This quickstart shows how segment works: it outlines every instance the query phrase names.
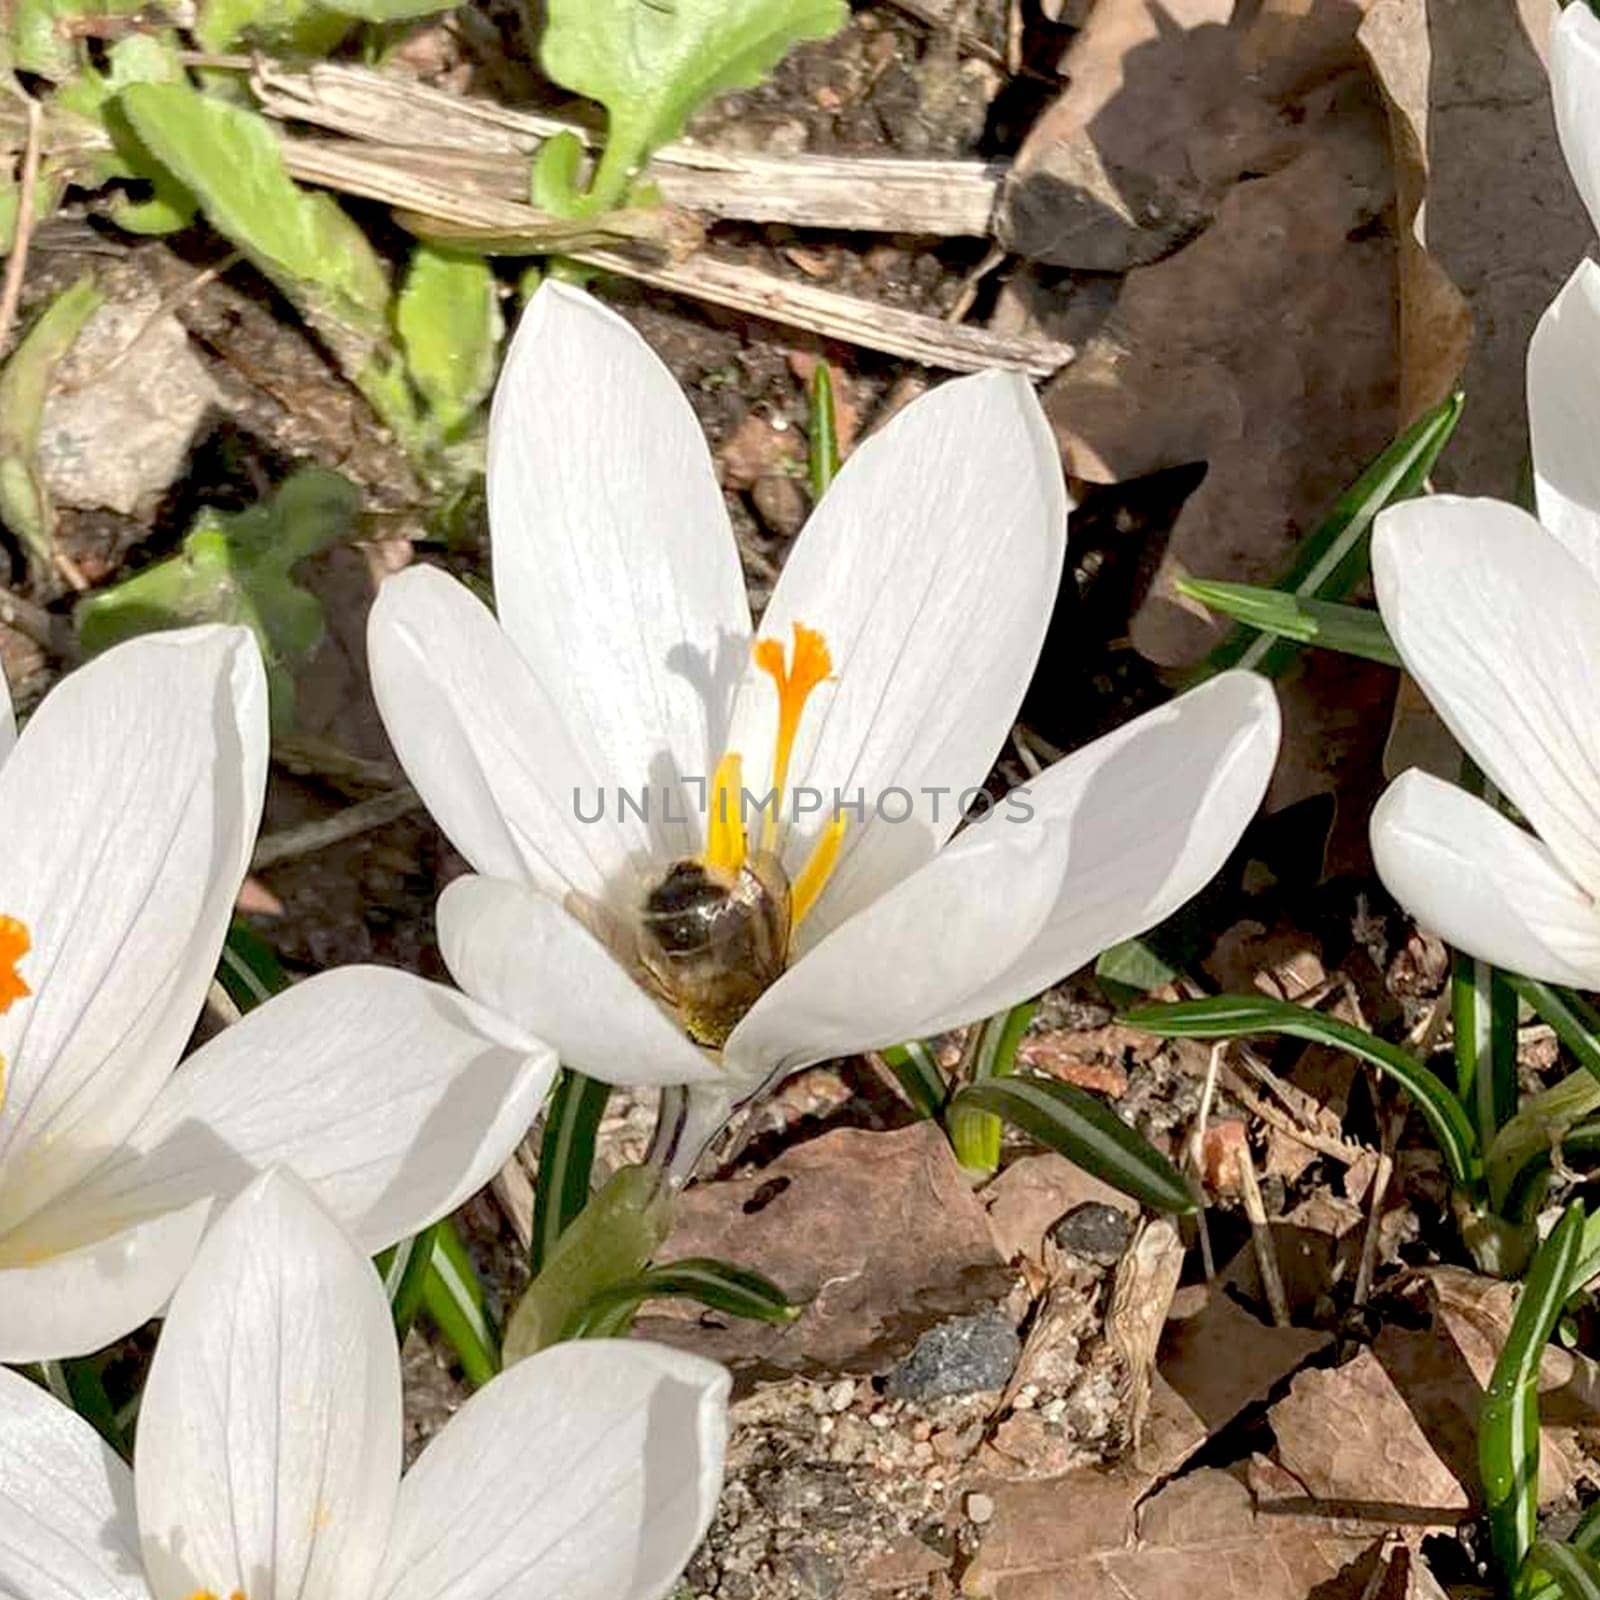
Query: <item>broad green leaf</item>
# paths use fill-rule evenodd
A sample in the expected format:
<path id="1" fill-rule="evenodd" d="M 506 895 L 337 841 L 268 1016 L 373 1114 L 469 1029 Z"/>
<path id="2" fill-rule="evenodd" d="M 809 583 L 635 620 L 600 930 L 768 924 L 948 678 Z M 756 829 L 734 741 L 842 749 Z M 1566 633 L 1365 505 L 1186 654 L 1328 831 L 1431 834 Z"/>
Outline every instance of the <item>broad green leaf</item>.
<path id="1" fill-rule="evenodd" d="M 562 1337 L 567 1338 L 615 1337 L 625 1332 L 642 1304 L 656 1298 L 690 1299 L 726 1315 L 780 1325 L 793 1321 L 803 1309 L 790 1302 L 779 1287 L 759 1273 L 711 1258 L 687 1258 L 655 1265 L 635 1277 L 601 1289 L 575 1313 Z"/>
<path id="2" fill-rule="evenodd" d="M 1584 1212 L 1581 1202 L 1572 1204 L 1538 1250 L 1517 1301 L 1508 1337 L 1497 1361 L 1479 1416 L 1478 1435 L 1479 1466 L 1495 1564 L 1508 1590 L 1519 1573 L 1536 1532 L 1540 1443 L 1538 1376 L 1543 1354 L 1572 1285 L 1583 1232 Z"/>
<path id="3" fill-rule="evenodd" d="M 1294 561 L 1276 588 L 1292 596 L 1336 601 L 1345 598 L 1368 571 L 1370 526 L 1383 507 L 1422 493 L 1433 465 L 1454 431 L 1464 400 L 1458 393 L 1438 405 L 1396 438 L 1345 492 L 1299 548 Z M 1211 652 L 1196 674 L 1198 680 L 1235 666 L 1253 669 L 1277 677 L 1294 661 L 1299 645 L 1241 626 Z"/>
<path id="4" fill-rule="evenodd" d="M 1222 996 L 1208 999 L 1130 1010 L 1120 1020 L 1127 1026 L 1164 1037 L 1221 1038 L 1281 1034 L 1342 1049 L 1380 1068 L 1410 1094 L 1438 1141 L 1455 1185 L 1475 1192 L 1482 1177 L 1474 1128 L 1451 1090 L 1409 1052 L 1360 1029 L 1308 1008 L 1263 997 Z"/>
<path id="5" fill-rule="evenodd" d="M 1017 1049 L 1037 1009 L 1037 1001 L 1027 1001 L 987 1019 L 979 1026 L 969 1047 L 968 1081 L 976 1083 L 1010 1075 L 1014 1070 Z M 953 1104 L 946 1113 L 946 1126 L 958 1163 L 973 1174 L 993 1174 L 999 1167 L 1003 1129 L 1002 1119 L 984 1110 Z"/>
<path id="6" fill-rule="evenodd" d="M 441 438 L 455 433 L 487 397 L 493 385 L 503 325 L 493 273 L 485 260 L 424 244 L 417 246 L 396 304 L 396 323 L 410 377 L 426 403 L 435 432 Z"/>
<path id="7" fill-rule="evenodd" d="M 140 633 L 204 622 L 230 622 L 250 627 L 256 634 L 268 668 L 275 721 L 282 728 L 293 715 L 293 667 L 321 641 L 324 625 L 320 602 L 293 580 L 294 567 L 301 561 L 351 536 L 360 507 L 360 492 L 342 476 L 321 468 L 305 468 L 283 483 L 272 499 L 238 513 L 202 512 L 176 555 L 80 602 L 75 616 L 84 650 L 93 655 Z"/>
<path id="8" fill-rule="evenodd" d="M 388 353 L 389 286 L 384 266 L 360 228 L 326 194 L 301 191 L 290 178 L 272 125 L 257 113 L 177 83 L 137 83 L 125 88 L 117 99 L 135 133 L 154 158 L 197 198 L 208 220 L 280 289 L 329 347 L 347 376 L 357 380 Z"/>
<path id="9" fill-rule="evenodd" d="M 957 1091 L 950 1108 L 985 1111 L 1017 1127 L 1043 1145 L 1062 1154 L 1110 1184 L 1158 1210 L 1181 1213 L 1193 1212 L 1197 1206 L 1185 1180 L 1172 1163 L 1096 1098 L 1067 1084 L 1010 1076 L 971 1084 Z"/>
<path id="10" fill-rule="evenodd" d="M 820 501 L 839 470 L 841 462 L 831 371 L 827 362 L 819 357 L 813 372 L 809 390 L 810 418 L 808 449 L 808 476 L 813 504 Z"/>
<path id="11" fill-rule="evenodd" d="M 289 980 L 272 946 L 243 923 L 235 919 L 229 929 L 218 965 L 217 977 L 241 1013 L 247 1013 L 289 986 Z"/>
<path id="12" fill-rule="evenodd" d="M 572 206 L 601 211 L 621 204 L 634 177 L 654 149 L 678 136 L 691 113 L 717 93 L 755 86 L 795 43 L 831 36 L 849 16 L 846 0 L 549 0 L 539 59 L 548 76 L 568 89 L 601 102 L 609 113 L 606 145 L 587 196 L 571 195 Z"/>
<path id="13" fill-rule="evenodd" d="M 500 1346 L 485 1294 L 467 1250 L 453 1224 L 447 1220 L 436 1226 L 431 1262 L 423 1282 L 422 1307 L 461 1362 L 463 1373 L 474 1388 L 483 1386 L 501 1370 Z"/>
<path id="14" fill-rule="evenodd" d="M 919 1040 L 904 1045 L 887 1048 L 879 1052 L 880 1058 L 891 1073 L 913 1108 L 923 1120 L 937 1120 L 941 1118 L 951 1092 L 949 1083 L 928 1046 Z"/>
<path id="15" fill-rule="evenodd" d="M 1402 664 L 1379 614 L 1372 609 L 1292 595 L 1274 588 L 1199 579 L 1178 579 L 1175 586 L 1180 593 L 1260 632 L 1398 667 Z"/>
<path id="16" fill-rule="evenodd" d="M 536 1276 L 553 1254 L 560 1237 L 588 1205 L 597 1134 L 610 1094 L 610 1085 L 568 1068 L 562 1070 L 547 1104 L 540 1148 L 533 1219 L 532 1268 Z"/>
<path id="17" fill-rule="evenodd" d="M 659 1171 L 647 1165 L 620 1168 L 566 1229 L 507 1323 L 504 1351 L 508 1366 L 564 1339 L 584 1307 L 603 1291 L 640 1275 L 667 1234 L 670 1224 L 671 1190 Z"/>
<path id="18" fill-rule="evenodd" d="M 49 562 L 54 549 L 54 510 L 36 459 L 43 411 L 51 377 L 105 297 L 87 274 L 55 298 L 24 336 L 0 372 L 0 521 L 18 538 L 33 561 Z"/>
<path id="19" fill-rule="evenodd" d="M 1558 1594 L 1568 1600 L 1600 1600 L 1600 1564 L 1593 1555 L 1573 1544 L 1565 1544 L 1549 1539 L 1539 1539 L 1534 1544 L 1528 1557 L 1519 1594 L 1520 1600 L 1546 1600 Z"/>

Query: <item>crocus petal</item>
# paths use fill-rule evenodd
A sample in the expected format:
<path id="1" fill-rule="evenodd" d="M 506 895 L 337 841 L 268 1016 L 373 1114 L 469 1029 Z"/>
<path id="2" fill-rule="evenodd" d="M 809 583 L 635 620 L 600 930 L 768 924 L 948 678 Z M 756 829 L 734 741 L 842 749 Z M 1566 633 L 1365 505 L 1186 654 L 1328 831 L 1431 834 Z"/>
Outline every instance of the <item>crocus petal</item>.
<path id="1" fill-rule="evenodd" d="M 96 1241 L 54 1252 L 18 1250 L 8 1237 L 0 1272 L 0 1361 L 14 1363 L 88 1355 L 123 1337 L 162 1311 L 193 1258 L 212 1208 L 206 1199 L 107 1232 Z"/>
<path id="2" fill-rule="evenodd" d="M 1600 19 L 1584 4 L 1565 7 L 1552 30 L 1550 74 L 1559 140 L 1570 172 L 1596 228 L 1600 232 L 1600 121 L 1595 112 L 1600 103 Z"/>
<path id="3" fill-rule="evenodd" d="M 710 1362 L 640 1341 L 586 1341 L 554 1346 L 504 1373 L 466 1403 L 424 1452 L 403 1483 L 390 1546 L 374 1600 L 506 1600 L 521 1595 L 560 1596 L 562 1600 L 654 1600 L 668 1594 L 710 1522 L 722 1481 L 728 1377 Z"/>
<path id="4" fill-rule="evenodd" d="M 1154 925 L 1198 891 L 1222 865 L 1261 800 L 1276 756 L 1280 719 L 1270 684 L 1250 673 L 1227 673 L 1078 751 L 1002 802 L 994 815 L 961 835 L 930 864 L 823 942 L 759 1001 L 729 1040 L 728 1054 L 746 1074 L 762 1064 L 792 1068 L 813 1060 L 928 1035 L 999 1010 L 1039 992 L 1112 944 Z M 913 911 L 945 874 L 955 892 L 887 931 L 878 922 L 901 904 Z"/>
<path id="5" fill-rule="evenodd" d="M 30 1223 L 16 1244 L 44 1248 L 63 1239 L 93 1235 L 125 1217 L 157 1214 L 204 1196 L 226 1200 L 275 1163 L 294 1169 L 366 1249 L 374 1252 L 451 1212 L 485 1184 L 510 1155 L 538 1111 L 557 1067 L 552 1050 L 447 988 L 389 968 L 346 967 L 315 976 L 262 1006 L 203 1047 L 170 1082 L 121 1151 Z"/>
<path id="6" fill-rule="evenodd" d="M 147 1573 L 156 1600 L 190 1600 L 197 1594 L 247 1594 L 251 1600 L 351 1600 L 368 1595 L 389 1534 L 401 1466 L 402 1405 L 398 1353 L 386 1299 L 370 1263 L 291 1174 L 276 1172 L 257 1180 L 219 1219 L 172 1303 L 142 1399 L 135 1464 L 138 1518 Z"/>
<path id="7" fill-rule="evenodd" d="M 625 825 L 608 826 L 612 808 L 593 826 L 580 823 L 577 811 L 594 812 L 598 784 L 587 759 L 568 736 L 565 720 L 486 607 L 461 584 L 436 569 L 416 566 L 384 582 L 370 615 L 369 660 L 374 692 L 386 728 L 407 774 L 442 829 L 479 871 L 528 881 L 557 896 L 569 890 L 599 896 L 633 849 L 648 848 L 648 836 L 630 834 Z"/>
<path id="8" fill-rule="evenodd" d="M 557 283 L 545 283 L 529 303 L 511 344 L 493 402 L 488 451 L 488 493 L 497 607 L 507 631 L 554 701 L 568 708 L 573 739 L 590 753 L 602 781 L 638 792 L 649 784 L 658 802 L 670 791 L 677 816 L 690 815 L 679 780 L 707 777 L 721 751 L 731 695 L 748 652 L 749 614 L 738 556 L 703 434 L 675 379 L 628 323 L 587 296 Z M 687 854 L 700 847 L 699 818 L 660 825 L 663 854 Z"/>
<path id="9" fill-rule="evenodd" d="M 729 1037 L 723 1058 L 730 1075 L 748 1093 L 776 1071 L 795 1070 L 813 1062 L 894 1044 L 972 1019 L 980 1010 L 969 1001 L 1023 955 L 1045 922 L 1065 862 L 1069 839 L 1040 829 L 1021 829 L 997 820 L 972 829 L 821 942 L 758 1000 Z"/>
<path id="10" fill-rule="evenodd" d="M 150 636 L 120 647 L 68 677 L 45 701 L 0 773 L 0 911 L 25 923 L 33 943 L 20 968 L 33 993 L 0 1017 L 0 1052 L 9 1073 L 0 1120 L 0 1227 L 9 1226 L 51 1198 L 117 1144 L 150 1104 L 186 1042 L 211 979 L 256 831 L 264 786 L 268 744 L 265 678 L 255 643 L 243 628 L 207 628 Z"/>
<path id="11" fill-rule="evenodd" d="M 8 756 L 16 741 L 16 725 L 14 711 L 4 673 L 0 671 L 0 764 Z"/>
<path id="12" fill-rule="evenodd" d="M 834 675 L 814 693 L 802 719 L 788 784 L 821 792 L 816 811 L 796 819 L 784 856 L 792 872 L 833 815 L 835 797 L 866 797 L 865 821 L 850 815 L 839 864 L 803 933 L 814 942 L 929 857 L 958 824 L 961 793 L 983 784 L 1010 727 L 1033 670 L 1055 600 L 1064 556 L 1068 505 L 1056 442 L 1025 377 L 997 372 L 947 383 L 907 408 L 853 454 L 797 542 L 762 621 L 762 634 L 788 646 L 794 622 L 821 631 L 830 653 Z M 744 757 L 746 786 L 756 795 L 767 792 L 776 731 L 776 698 L 770 678 L 751 666 L 739 691 L 731 743 Z"/>
<path id="13" fill-rule="evenodd" d="M 1594 430 L 1600 414 L 1600 266 L 1585 260 L 1541 318 L 1529 346 L 1527 382 L 1534 476 L 1540 522 L 1600 581 L 1600 457 L 1594 447 Z"/>
<path id="14" fill-rule="evenodd" d="M 86 1422 L 30 1381 L 0 1367 L 0 1591 L 11 1600 L 149 1600 L 140 1571 L 132 1473 Z"/>
<path id="15" fill-rule="evenodd" d="M 453 978 L 469 995 L 550 1043 L 564 1064 L 605 1081 L 622 1084 L 674 1084 L 713 1079 L 719 1069 L 646 994 L 600 942 L 559 904 L 518 884 L 482 877 L 466 877 L 449 884 L 436 908 L 440 949 Z"/>
<path id="16" fill-rule="evenodd" d="M 980 997 L 980 1013 L 986 1016 L 1034 995 L 1114 945 L 1151 929 L 1187 902 L 1222 868 L 1262 801 L 1274 767 L 1280 740 L 1280 710 L 1270 682 L 1250 672 L 1228 672 L 1144 715 L 1059 762 L 1024 789 L 1034 815 L 1018 829 L 1065 830 L 1073 842 L 1054 905 L 1029 950 Z"/>
<path id="17" fill-rule="evenodd" d="M 1600 892 L 1600 587 L 1582 564 L 1525 513 L 1501 502 L 1432 495 L 1389 509 L 1379 517 L 1373 554 L 1376 589 L 1384 619 L 1404 662 L 1452 733 L 1490 779 L 1523 813 L 1563 867 L 1589 892 Z"/>
<path id="18" fill-rule="evenodd" d="M 1379 875 L 1392 894 L 1423 926 L 1465 952 L 1494 965 L 1541 980 L 1584 988 L 1600 987 L 1600 909 L 1559 866 L 1544 845 L 1480 799 L 1417 769 L 1403 774 L 1382 796 L 1371 818 L 1371 842 Z"/>

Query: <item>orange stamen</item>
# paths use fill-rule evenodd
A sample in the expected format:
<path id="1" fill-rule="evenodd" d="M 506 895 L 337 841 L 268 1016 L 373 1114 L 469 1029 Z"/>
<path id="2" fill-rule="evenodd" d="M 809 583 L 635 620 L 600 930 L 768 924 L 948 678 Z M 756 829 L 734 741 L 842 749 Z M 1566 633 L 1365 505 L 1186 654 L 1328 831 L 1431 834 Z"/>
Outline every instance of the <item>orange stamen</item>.
<path id="1" fill-rule="evenodd" d="M 792 753 L 804 707 L 812 691 L 829 677 L 833 667 L 823 634 L 798 622 L 794 622 L 792 656 L 786 664 L 784 648 L 773 638 L 758 639 L 752 648 L 755 665 L 772 677 L 778 692 L 779 714 L 772 778 L 773 801 L 763 823 L 762 849 L 774 850 Z"/>
<path id="2" fill-rule="evenodd" d="M 27 928 L 22 922 L 12 917 L 0 915 L 0 1014 L 4 1014 L 14 1002 L 30 995 L 31 990 L 16 968 L 18 963 L 31 950 L 31 939 Z"/>

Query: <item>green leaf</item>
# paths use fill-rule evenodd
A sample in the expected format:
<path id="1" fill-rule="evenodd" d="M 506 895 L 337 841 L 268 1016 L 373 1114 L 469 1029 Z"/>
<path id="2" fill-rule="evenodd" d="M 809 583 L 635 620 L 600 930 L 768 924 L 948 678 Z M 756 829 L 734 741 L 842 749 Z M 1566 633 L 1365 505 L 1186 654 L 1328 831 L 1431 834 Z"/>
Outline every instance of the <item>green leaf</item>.
<path id="1" fill-rule="evenodd" d="M 1069 1085 L 1013 1076 L 970 1084 L 956 1093 L 950 1108 L 985 1111 L 1017 1127 L 1043 1145 L 1062 1154 L 1110 1184 L 1158 1210 L 1188 1214 L 1196 1209 L 1196 1202 L 1179 1170 L 1098 1099 Z"/>
<path id="2" fill-rule="evenodd" d="M 433 1271 L 438 1229 L 436 1225 L 424 1229 L 418 1234 L 403 1240 L 380 1255 L 375 1263 L 389 1300 L 397 1339 L 402 1346 L 418 1313 L 423 1307 L 429 1274 Z"/>
<path id="3" fill-rule="evenodd" d="M 1466 1113 L 1449 1089 L 1426 1067 L 1405 1050 L 1339 1020 L 1307 1008 L 1263 997 L 1222 996 L 1208 999 L 1130 1010 L 1121 1019 L 1125 1025 L 1163 1037 L 1229 1038 L 1261 1034 L 1281 1034 L 1342 1049 L 1374 1065 L 1401 1085 L 1413 1098 L 1438 1142 L 1455 1185 L 1475 1192 L 1481 1177 L 1475 1131 Z"/>
<path id="4" fill-rule="evenodd" d="M 980 1025 L 969 1047 L 968 1081 L 976 1083 L 1012 1074 L 1017 1050 L 1037 1009 L 1037 1002 L 1029 1000 L 987 1019 Z M 1003 1129 L 1001 1119 L 989 1112 L 952 1104 L 946 1112 L 945 1123 L 958 1163 L 973 1174 L 992 1175 L 999 1167 Z"/>
<path id="5" fill-rule="evenodd" d="M 14 533 L 34 561 L 49 562 L 54 550 L 54 510 L 37 459 L 43 409 L 52 375 L 105 297 L 87 274 L 51 302 L 22 339 L 0 373 L 0 520 Z"/>
<path id="6" fill-rule="evenodd" d="M 217 977 L 241 1013 L 247 1013 L 289 986 L 289 980 L 272 946 L 243 923 L 236 919 L 230 926 L 219 962 Z"/>
<path id="7" fill-rule="evenodd" d="M 1504 976 L 1485 963 L 1457 952 L 1452 966 L 1452 1002 L 1458 1099 L 1474 1113 L 1480 1147 L 1489 1150 L 1501 1126 L 1516 1114 L 1519 1096 L 1516 1055 L 1518 1006 L 1516 993 Z"/>
<path id="8" fill-rule="evenodd" d="M 1392 442 L 1339 499 L 1315 530 L 1301 543 L 1292 566 L 1275 587 L 1291 596 L 1337 601 L 1347 596 L 1368 570 L 1368 541 L 1373 520 L 1385 506 L 1413 497 L 1425 490 L 1427 476 L 1455 429 L 1464 401 L 1459 392 L 1432 409 Z M 1254 669 L 1269 676 L 1279 676 L 1295 659 L 1299 645 L 1241 626 L 1211 652 L 1196 674 L 1197 681 L 1234 666 Z"/>
<path id="9" fill-rule="evenodd" d="M 1538 1539 L 1530 1551 L 1519 1592 L 1520 1600 L 1544 1600 L 1559 1594 L 1567 1600 L 1600 1600 L 1600 1565 L 1592 1555 L 1573 1544 L 1564 1544 L 1548 1539 Z"/>
<path id="10" fill-rule="evenodd" d="M 1571 1287 L 1583 1232 L 1584 1212 L 1581 1203 L 1572 1204 L 1539 1248 L 1517 1301 L 1506 1343 L 1499 1356 L 1480 1412 L 1478 1427 L 1479 1465 L 1495 1563 L 1507 1589 L 1517 1577 L 1535 1534 L 1537 1524 L 1540 1435 L 1537 1383 L 1542 1356 Z"/>
<path id="11" fill-rule="evenodd" d="M 134 132 L 153 157 L 197 198 L 208 220 L 252 262 L 296 307 L 335 356 L 347 376 L 359 380 L 374 362 L 383 362 L 389 350 L 389 284 L 383 264 L 358 225 L 326 194 L 301 191 L 290 178 L 272 124 L 255 112 L 177 83 L 136 83 L 123 90 L 117 99 Z"/>
<path id="12" fill-rule="evenodd" d="M 1575 992 L 1516 974 L 1505 974 L 1507 983 L 1556 1034 L 1561 1043 L 1567 1046 L 1581 1066 L 1600 1080 L 1600 1016 L 1591 1005 Z"/>
<path id="13" fill-rule="evenodd" d="M 437 1225 L 430 1264 L 423 1283 L 422 1307 L 460 1361 L 464 1375 L 474 1387 L 482 1387 L 502 1369 L 499 1342 L 487 1305 L 487 1299 L 465 1247 L 452 1222 L 446 1221 Z"/>
<path id="14" fill-rule="evenodd" d="M 504 330 L 493 273 L 484 258 L 454 253 L 425 244 L 417 246 L 396 304 L 396 324 L 409 374 L 427 405 L 434 430 L 441 439 L 454 434 L 488 396 L 494 382 L 499 344 Z"/>
<path id="15" fill-rule="evenodd" d="M 691 1299 L 715 1311 L 743 1319 L 782 1325 L 793 1321 L 803 1309 L 790 1302 L 779 1287 L 760 1273 L 711 1258 L 687 1258 L 652 1266 L 635 1277 L 601 1289 L 575 1313 L 562 1337 L 567 1338 L 613 1337 L 625 1332 L 642 1303 L 655 1298 Z"/>
<path id="16" fill-rule="evenodd" d="M 202 512 L 176 555 L 80 602 L 75 615 L 84 651 L 93 655 L 141 633 L 205 622 L 241 623 L 255 632 L 268 668 L 275 722 L 281 729 L 292 719 L 295 665 L 321 642 L 324 626 L 320 603 L 292 578 L 297 563 L 351 536 L 360 507 L 360 493 L 347 479 L 324 468 L 304 468 L 285 481 L 271 499 L 239 513 Z"/>
<path id="17" fill-rule="evenodd" d="M 830 367 L 826 361 L 819 357 L 813 371 L 809 392 L 810 422 L 808 445 L 808 476 L 813 504 L 821 500 L 840 468 L 841 458 L 837 434 L 836 412 Z"/>
<path id="18" fill-rule="evenodd" d="M 1280 590 L 1253 585 L 1186 578 L 1175 581 L 1178 592 L 1263 633 L 1348 654 L 1396 667 L 1403 665 L 1379 614 L 1371 609 L 1288 594 Z"/>
<path id="19" fill-rule="evenodd" d="M 1115 1003 L 1131 1003 L 1149 992 L 1176 982 L 1181 975 L 1180 971 L 1157 950 L 1147 934 L 1110 947 L 1098 957 L 1095 969 L 1096 978 Z"/>
<path id="20" fill-rule="evenodd" d="M 124 1460 L 131 1458 L 128 1443 L 104 1384 L 100 1363 L 105 1357 L 87 1357 L 62 1360 L 47 1360 L 25 1370 L 43 1387 L 91 1425 L 106 1443 Z"/>
<path id="21" fill-rule="evenodd" d="M 560 1237 L 588 1205 L 597 1135 L 612 1086 L 571 1069 L 562 1069 L 548 1101 L 540 1150 L 533 1218 L 532 1269 L 536 1276 L 553 1254 Z"/>
<path id="22" fill-rule="evenodd" d="M 755 86 L 796 42 L 827 37 L 843 26 L 848 14 L 847 0 L 549 0 L 540 60 L 547 75 L 568 89 L 603 103 L 608 113 L 607 143 L 587 196 L 571 195 L 574 207 L 604 211 L 622 202 L 634 177 L 653 150 L 677 136 L 692 113 L 716 93 Z"/>
<path id="23" fill-rule="evenodd" d="M 505 1359 L 509 1365 L 563 1339 L 583 1309 L 601 1291 L 639 1276 L 669 1231 L 672 1193 L 659 1172 L 648 1165 L 625 1167 L 617 1171 L 565 1231 L 512 1314 L 506 1330 Z"/>
<path id="24" fill-rule="evenodd" d="M 939 1120 L 952 1091 L 932 1052 L 924 1042 L 914 1041 L 904 1045 L 886 1048 L 878 1054 L 890 1071 L 913 1108 L 923 1120 Z"/>

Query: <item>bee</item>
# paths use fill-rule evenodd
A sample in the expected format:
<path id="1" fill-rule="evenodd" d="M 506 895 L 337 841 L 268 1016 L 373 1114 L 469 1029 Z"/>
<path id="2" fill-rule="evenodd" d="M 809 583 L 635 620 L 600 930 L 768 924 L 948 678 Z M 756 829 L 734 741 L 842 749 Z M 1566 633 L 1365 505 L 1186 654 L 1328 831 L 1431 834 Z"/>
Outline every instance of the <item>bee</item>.
<path id="1" fill-rule="evenodd" d="M 748 1010 L 783 971 L 788 959 L 791 919 L 791 890 L 787 875 L 774 853 L 753 854 L 736 872 L 692 858 L 678 859 L 645 891 L 637 928 L 637 956 L 652 985 L 676 1008 L 689 1035 L 700 1045 L 719 1049 Z"/>

